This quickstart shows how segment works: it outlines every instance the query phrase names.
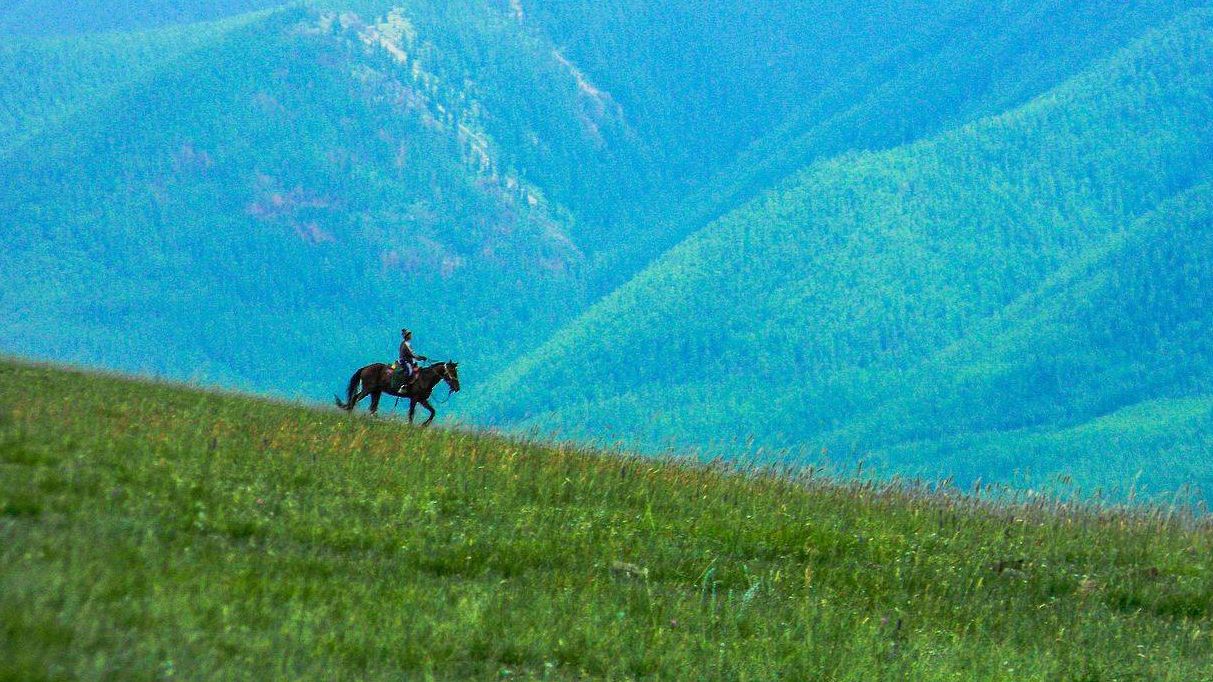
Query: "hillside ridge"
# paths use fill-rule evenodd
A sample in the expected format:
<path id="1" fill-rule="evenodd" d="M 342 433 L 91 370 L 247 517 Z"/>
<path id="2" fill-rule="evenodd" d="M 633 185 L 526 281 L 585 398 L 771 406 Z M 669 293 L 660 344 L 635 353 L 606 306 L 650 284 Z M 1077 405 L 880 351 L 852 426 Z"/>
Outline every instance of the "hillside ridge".
<path id="1" fill-rule="evenodd" d="M 468 430 L 410 428 L 399 422 L 44 366 L 0 361 L 0 599 L 0 676 L 23 679 L 117 675 L 322 679 L 450 678 L 583 679 L 587 677 L 724 678 L 788 676 L 830 680 L 1045 680 L 1078 673 L 1099 678 L 1202 679 L 1212 673 L 1213 639 L 1206 628 L 1213 611 L 1213 537 L 1207 521 L 1179 508 L 1131 509 L 1082 505 L 1035 496 L 995 503 L 964 497 L 951 488 L 831 480 L 819 472 L 736 467 L 603 453 Z"/>
<path id="2" fill-rule="evenodd" d="M 1182 194 L 1208 176 L 1209 131 L 1196 112 L 1208 107 L 1208 12 L 1197 10 L 1164 30 L 1154 32 L 1104 65 L 1021 108 L 891 152 L 850 155 L 812 166 L 801 174 L 801 185 L 766 196 L 673 249 L 659 264 L 620 289 L 497 378 L 476 409 L 483 418 L 519 419 L 531 404 L 529 425 L 604 434 L 608 421 L 620 432 L 660 433 L 675 422 L 697 422 L 699 444 L 714 430 L 716 442 L 753 436 L 769 444 L 812 410 L 844 424 L 858 410 L 879 417 L 879 407 L 864 396 L 912 365 L 918 355 L 966 336 L 980 321 L 1034 289 L 1052 273 L 1171 196 Z M 629 371 L 599 364 L 617 375 L 598 374 L 591 359 L 610 354 L 609 347 L 626 348 L 636 364 Z M 1107 91 L 1105 82 L 1145 71 L 1160 90 Z M 662 362 L 662 350 L 675 357 L 692 353 L 698 375 L 672 376 Z M 776 399 L 763 413 L 736 403 L 745 383 Z M 763 334 L 783 337 L 779 357 L 746 360 L 744 346 L 772 347 Z M 921 317 L 922 294 L 949 305 L 929 314 L 944 317 L 946 327 Z M 839 340 L 837 329 L 814 330 L 822 315 L 847 320 L 849 339 Z M 981 197 L 984 204 L 931 202 L 958 189 Z M 855 296 L 883 306 L 861 317 L 842 307 Z M 793 352 L 818 355 L 828 374 L 823 382 Z M 935 266 L 951 268 L 951 281 L 913 282 Z M 898 304 L 888 282 L 913 287 L 919 299 Z M 1169 298 L 1202 295 L 1208 283 L 1196 278 L 1185 292 L 1159 292 Z M 935 256 L 942 251 L 963 257 L 980 279 Z M 716 360 L 706 360 L 707 338 L 722 337 Z M 712 414 L 735 414 L 745 432 Z M 846 285 L 826 266 L 863 281 Z M 1154 117 L 1168 120 L 1169 130 L 1152 131 Z M 679 413 L 672 419 L 660 415 L 672 401 Z M 961 233 L 972 235 L 972 246 L 955 241 Z M 1094 174 L 1083 179 L 1067 175 L 1078 169 Z M 697 292 L 693 302 L 677 294 L 687 289 Z M 1187 196 L 1198 203 L 1206 196 L 1196 189 Z M 809 337 L 790 330 L 807 324 Z M 780 403 L 804 402 L 793 412 Z M 1206 218 L 1182 228 L 1197 230 Z M 838 362 L 856 363 L 848 373 Z M 513 395 L 511 406 L 496 396 Z M 1133 173 L 1132 183 L 1117 174 Z"/>

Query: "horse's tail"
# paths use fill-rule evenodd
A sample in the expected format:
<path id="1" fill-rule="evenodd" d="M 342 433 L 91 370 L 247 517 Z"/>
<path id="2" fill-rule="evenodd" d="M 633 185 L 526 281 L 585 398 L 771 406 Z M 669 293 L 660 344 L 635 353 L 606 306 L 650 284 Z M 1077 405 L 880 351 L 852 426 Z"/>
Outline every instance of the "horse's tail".
<path id="1" fill-rule="evenodd" d="M 335 396 L 336 405 L 340 408 L 348 411 L 352 411 L 354 407 L 354 397 L 360 378 L 361 370 L 356 370 L 349 381 L 347 388 L 347 397 L 345 402 L 342 402 L 339 396 Z"/>

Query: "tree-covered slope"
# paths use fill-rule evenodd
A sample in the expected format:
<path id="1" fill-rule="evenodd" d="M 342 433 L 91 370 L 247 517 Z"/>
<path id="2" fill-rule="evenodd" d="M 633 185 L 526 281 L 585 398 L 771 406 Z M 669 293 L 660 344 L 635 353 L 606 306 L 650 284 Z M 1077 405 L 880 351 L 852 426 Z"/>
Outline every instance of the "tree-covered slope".
<path id="1" fill-rule="evenodd" d="M 1000 5 L 953 0 L 918 0 L 911 2 L 834 0 L 806 6 L 783 2 L 717 2 L 708 6 L 688 0 L 630 0 L 607 4 L 585 0 L 539 4 L 521 0 L 513 4 L 521 22 L 537 25 L 616 98 L 672 172 L 700 179 L 778 126 L 784 128 L 781 142 L 810 133 L 831 139 L 819 142 L 818 154 L 865 146 L 881 147 L 912 140 L 941 125 L 979 113 L 998 113 L 1071 75 L 1093 58 L 1117 49 L 1149 27 L 1170 19 L 1194 3 L 1159 0 L 1125 5 L 1102 0 L 1069 6 L 1037 1 Z M 850 126 L 826 125 L 832 118 L 851 118 Z"/>
<path id="2" fill-rule="evenodd" d="M 687 233 L 802 162 L 849 149 L 888 146 L 1030 95 L 1175 11 L 1173 3 L 1152 1 L 1130 12 L 1063 12 L 1052 19 L 1082 40 L 1062 40 L 1063 31 L 1042 32 L 1042 13 L 948 2 L 860 11 L 847 0 L 804 14 L 770 1 L 749 9 L 725 4 L 704 14 L 685 2 L 619 8 L 578 2 L 552 6 L 478 0 L 447 3 L 351 0 L 138 33 L 91 34 L 51 40 L 8 38 L 0 52 L 0 134 L 8 241 L 4 306 L 19 322 L 4 333 L 3 346 L 16 351 L 316 395 L 332 376 L 391 350 L 382 333 L 401 324 L 421 327 L 424 348 L 462 357 L 487 374 L 512 354 L 524 352 Z M 173 3 L 149 3 L 132 27 L 194 17 Z M 235 4 L 196 5 L 196 16 L 222 16 Z M 1036 59 L 1012 58 L 1032 36 L 1038 44 Z M 991 46 L 984 52 L 964 49 L 973 40 Z M 765 30 L 779 39 L 755 40 Z"/>
<path id="3" fill-rule="evenodd" d="M 1213 207 L 1208 200 L 1210 187 L 1205 183 L 1170 201 L 1120 233 L 979 328 L 909 372 L 886 379 L 882 401 L 828 440 L 871 451 L 890 468 L 931 473 L 947 472 L 968 479 L 1031 471 L 1036 482 L 1055 474 L 1071 475 L 1087 489 L 1117 487 L 1124 493 L 1134 481 L 1142 490 L 1170 490 L 1189 483 L 1213 490 L 1213 476 L 1206 453 L 1213 451 L 1213 353 L 1209 331 L 1213 326 Z"/>
<path id="4" fill-rule="evenodd" d="M 211 44 L 224 34 L 257 19 L 261 15 L 251 14 L 217 22 L 153 31 L 101 34 L 82 38 L 49 39 L 0 37 L 0 138 L 0 155 L 77 117 L 88 117 L 90 109 L 161 70 L 172 68 L 183 55 Z"/>
<path id="5" fill-rule="evenodd" d="M 872 411 L 865 439 L 931 437 L 944 433 L 1012 429 L 1044 421 L 1073 422 L 1149 398 L 1174 398 L 1213 392 L 1213 348 L 1208 333 L 1213 326 L 1213 205 L 1209 201 L 1210 184 L 1205 183 L 1179 195 L 1111 237 L 1078 262 L 1068 266 L 953 345 L 938 352 L 904 379 L 923 388 L 914 395 L 912 407 L 906 398 L 891 396 L 903 409 Z M 949 373 L 961 380 L 946 390 L 937 379 Z M 956 418 L 945 423 L 929 418 L 932 413 L 955 414 Z"/>
<path id="6" fill-rule="evenodd" d="M 366 17 L 323 10 L 288 10 L 224 22 L 230 29 L 198 28 L 185 48 L 145 62 L 145 49 L 99 50 L 92 35 L 66 42 L 9 41 L 4 79 L 37 90 L 85 72 L 96 86 L 33 102 L 14 87 L 10 99 L 24 107 L 6 123 L 15 136 L 3 150 L 3 213 L 5 294 L 0 302 L 12 324 L 2 334 L 5 349 L 315 396 L 360 363 L 386 358 L 393 348 L 393 328 L 426 325 L 423 349 L 479 358 L 532 344 L 579 305 L 581 247 L 568 235 L 573 218 L 522 173 L 527 163 L 545 167 L 580 166 L 590 175 L 602 140 L 612 135 L 608 114 L 592 135 L 577 115 L 581 95 L 579 77 L 546 48 L 516 31 L 486 4 L 468 3 L 461 18 L 449 7 Z M 136 46 L 169 43 L 183 28 L 129 37 Z M 461 26 L 432 43 L 421 30 Z M 467 70 L 475 47 L 483 48 L 480 73 Z M 495 81 L 493 69 L 523 64 Z M 526 100 L 531 109 L 515 111 L 510 104 Z M 519 152 L 518 136 L 535 142 Z"/>
<path id="7" fill-rule="evenodd" d="M 904 407 L 925 391 L 948 397 L 917 419 L 945 432 L 950 421 L 983 429 L 981 408 L 966 417 L 962 410 L 985 399 L 977 394 L 966 404 L 954 397 L 977 366 L 960 359 L 931 374 L 910 374 L 943 349 L 975 336 L 992 320 L 1078 262 L 1102 264 L 1100 276 L 1118 282 L 1101 290 L 1114 309 L 1091 306 L 1092 319 L 1074 315 L 1073 326 L 1102 341 L 1088 358 L 1109 382 L 1138 352 L 1183 339 L 1192 361 L 1148 363 L 1150 378 L 1123 376 L 1110 388 L 1084 374 L 1085 387 L 1044 400 L 1003 401 L 991 428 L 1072 424 L 1138 401 L 1196 394 L 1208 389 L 1207 343 L 1198 339 L 1204 317 L 1184 301 L 1208 299 L 1208 281 L 1199 272 L 1205 255 L 1195 248 L 1179 280 L 1167 274 L 1173 249 L 1207 228 L 1207 191 L 1186 191 L 1209 178 L 1213 131 L 1210 127 L 1213 29 L 1208 12 L 1195 10 L 1024 107 L 891 152 L 850 155 L 813 165 L 785 188 L 768 194 L 700 231 L 506 373 L 479 406 L 481 415 L 584 434 L 623 433 L 652 445 L 674 434 L 676 442 L 700 444 L 753 437 L 764 443 L 841 447 L 843 456 L 861 454 L 870 440 L 833 436 L 859 433 L 895 387 Z M 1070 349 L 1070 331 L 1028 321 L 1022 328 L 1040 336 L 992 353 L 994 361 L 1014 364 L 1024 348 Z M 1095 256 L 1117 233 L 1142 231 L 1158 258 L 1139 260 L 1144 244 L 1121 259 Z M 1034 385 L 1029 362 L 1007 380 Z M 1057 302 L 1053 314 L 1060 322 L 1075 311 Z M 1107 329 L 1136 329 L 1133 335 L 1107 334 Z M 870 431 L 907 438 L 908 431 Z"/>
<path id="8" fill-rule="evenodd" d="M 139 0 L 135 2 L 120 2 L 113 0 L 72 0 L 66 3 L 59 0 L 5 0 L 0 15 L 0 35 L 42 36 L 136 30 L 214 20 L 288 4 L 282 0 Z"/>
<path id="9" fill-rule="evenodd" d="M 519 2 L 521 21 L 538 25 L 621 104 L 637 132 L 659 159 L 662 191 L 638 206 L 610 207 L 617 228 L 603 235 L 618 247 L 606 256 L 600 278 L 606 286 L 617 285 L 686 236 L 814 161 L 854 150 L 884 150 L 1024 104 L 1195 4 L 1187 0 L 1161 0 L 1131 4 L 1103 0 L 1065 5 L 1048 0 L 998 5 L 957 0 L 876 3 L 841 0 L 805 6 L 780 2 L 720 2 L 709 5 L 683 0 L 613 3 L 584 2 L 530 3 Z"/>

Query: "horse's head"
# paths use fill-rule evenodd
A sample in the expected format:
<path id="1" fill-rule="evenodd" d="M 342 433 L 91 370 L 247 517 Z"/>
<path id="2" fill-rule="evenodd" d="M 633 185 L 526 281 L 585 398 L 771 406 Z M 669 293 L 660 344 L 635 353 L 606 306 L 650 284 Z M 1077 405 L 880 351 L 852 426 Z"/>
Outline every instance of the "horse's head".
<path id="1" fill-rule="evenodd" d="M 460 391 L 460 384 L 458 375 L 457 362 L 447 361 L 438 365 L 438 376 L 447 382 L 452 391 L 456 392 Z"/>

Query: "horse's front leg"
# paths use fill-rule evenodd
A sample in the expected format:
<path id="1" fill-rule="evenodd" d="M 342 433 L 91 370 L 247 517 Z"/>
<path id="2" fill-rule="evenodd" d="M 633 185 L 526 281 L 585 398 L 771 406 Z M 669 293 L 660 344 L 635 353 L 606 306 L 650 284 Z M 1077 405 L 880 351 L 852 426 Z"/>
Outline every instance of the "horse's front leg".
<path id="1" fill-rule="evenodd" d="M 422 400 L 421 403 L 430 413 L 429 417 L 422 423 L 422 426 L 428 426 L 434 419 L 436 415 L 436 411 L 431 405 L 428 400 Z"/>
<path id="2" fill-rule="evenodd" d="M 370 412 L 373 414 L 377 413 L 379 403 L 381 396 L 381 392 L 377 391 L 371 393 L 371 399 Z"/>
<path id="3" fill-rule="evenodd" d="M 409 424 L 413 424 L 415 413 L 417 402 L 416 400 L 410 399 L 410 404 L 408 414 L 408 420 Z"/>

